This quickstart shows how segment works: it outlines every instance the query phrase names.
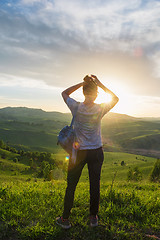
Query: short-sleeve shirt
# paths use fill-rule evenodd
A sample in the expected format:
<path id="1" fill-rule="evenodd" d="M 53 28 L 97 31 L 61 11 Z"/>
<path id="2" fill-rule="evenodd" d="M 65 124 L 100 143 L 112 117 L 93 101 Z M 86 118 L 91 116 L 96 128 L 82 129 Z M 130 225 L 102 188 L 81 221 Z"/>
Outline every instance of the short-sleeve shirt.
<path id="1" fill-rule="evenodd" d="M 79 144 L 80 146 L 79 150 L 92 149 L 96 149 L 102 146 L 101 131 L 101 120 L 104 115 L 111 109 L 110 104 L 105 103 L 99 104 L 94 103 L 92 106 L 88 106 L 82 102 L 80 102 L 80 103 L 73 99 L 69 97 L 68 97 L 66 103 L 73 115 L 76 108 L 78 107 L 74 123 L 74 127 L 76 135 L 76 140 Z"/>

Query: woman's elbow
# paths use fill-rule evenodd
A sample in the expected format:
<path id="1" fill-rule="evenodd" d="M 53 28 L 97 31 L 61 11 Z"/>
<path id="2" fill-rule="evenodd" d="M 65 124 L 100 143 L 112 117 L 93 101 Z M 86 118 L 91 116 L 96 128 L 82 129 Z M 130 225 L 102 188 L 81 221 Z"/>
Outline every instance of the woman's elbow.
<path id="1" fill-rule="evenodd" d="M 115 104 L 118 103 L 119 99 L 116 95 L 115 97 L 114 95 L 113 102 L 115 102 Z"/>
<path id="2" fill-rule="evenodd" d="M 61 94 L 63 98 L 63 99 L 66 103 L 68 96 L 69 98 L 68 93 L 67 95 L 65 91 L 64 90 Z"/>
<path id="3" fill-rule="evenodd" d="M 114 106 L 118 103 L 119 99 L 117 96 L 115 98 L 114 96 L 113 103 Z"/>
<path id="4" fill-rule="evenodd" d="M 64 92 L 65 91 L 61 92 L 61 96 L 63 97 L 64 96 Z"/>
<path id="5" fill-rule="evenodd" d="M 61 94 L 64 99 L 67 95 L 68 96 L 64 90 Z"/>
<path id="6" fill-rule="evenodd" d="M 116 100 L 118 104 L 119 99 L 116 95 Z"/>

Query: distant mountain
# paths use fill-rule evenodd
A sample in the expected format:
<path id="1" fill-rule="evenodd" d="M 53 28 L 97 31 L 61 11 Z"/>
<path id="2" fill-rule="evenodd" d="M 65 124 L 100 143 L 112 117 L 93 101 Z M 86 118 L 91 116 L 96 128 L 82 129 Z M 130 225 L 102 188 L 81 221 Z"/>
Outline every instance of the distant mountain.
<path id="1" fill-rule="evenodd" d="M 45 111 L 41 109 L 30 108 L 24 107 L 6 107 L 0 109 L 0 119 L 4 118 L 7 119 L 16 119 L 21 120 L 25 119 L 30 120 L 41 119 L 56 120 L 61 121 L 65 119 L 65 120 L 70 121 L 71 119 L 71 113 L 64 113 L 55 111 L 49 112 Z M 160 118 L 149 117 L 139 118 L 134 117 L 126 114 L 122 114 L 110 112 L 106 114 L 103 119 L 112 119 L 125 120 L 138 121 L 142 121 L 159 122 L 160 120 Z"/>
<path id="2" fill-rule="evenodd" d="M 146 121 L 156 122 L 160 122 L 160 117 L 143 117 L 145 118 L 141 118 L 141 120 Z"/>
<path id="3" fill-rule="evenodd" d="M 17 120 L 25 121 L 25 120 L 29 121 L 36 120 L 43 120 L 48 119 L 46 120 L 62 121 L 62 120 L 66 121 L 70 121 L 71 119 L 71 113 L 63 113 L 54 111 L 52 112 L 47 112 L 41 109 L 37 109 L 24 107 L 8 107 L 0 109 L 0 119 Z M 123 120 L 138 120 L 137 118 L 129 116 L 130 115 L 115 113 L 109 112 L 109 113 L 105 115 L 103 119 L 109 119 L 116 120 L 114 119 Z"/>
<path id="4" fill-rule="evenodd" d="M 24 107 L 8 107 L 0 109 L 0 119 L 6 119 L 26 121 L 39 120 L 46 120 L 63 121 L 61 120 L 69 121 L 71 118 L 71 114 L 69 113 L 53 112 L 47 112 L 41 109 L 37 109 Z"/>
<path id="5" fill-rule="evenodd" d="M 124 114 L 122 114 L 110 112 L 108 113 L 104 116 L 102 120 L 103 122 L 106 121 L 110 121 L 108 122 L 113 121 L 111 122 L 116 121 L 138 121 L 141 119 L 134 117 Z"/>

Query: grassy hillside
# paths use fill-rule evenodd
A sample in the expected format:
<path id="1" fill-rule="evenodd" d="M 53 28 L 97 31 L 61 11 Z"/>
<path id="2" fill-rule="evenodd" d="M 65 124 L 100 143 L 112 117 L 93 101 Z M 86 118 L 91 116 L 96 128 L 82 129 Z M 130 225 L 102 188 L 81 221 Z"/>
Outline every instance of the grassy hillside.
<path id="1" fill-rule="evenodd" d="M 55 224 L 55 218 L 62 214 L 63 206 L 63 201 L 66 185 L 65 177 L 61 176 L 58 180 L 46 181 L 42 178 L 35 178 L 34 172 L 29 172 L 27 162 L 19 163 L 13 162 L 13 159 L 19 155 L 2 150 L 0 152 L 1 156 L 5 151 L 6 159 L 0 158 L 0 239 L 7 240 L 23 239 L 27 240 L 32 239 L 36 240 L 63 239 L 71 240 L 75 239 L 84 240 L 102 240 L 107 239 L 111 240 L 138 239 L 143 239 L 150 240 L 151 236 L 160 237 L 160 205 L 159 192 L 160 188 L 159 184 L 149 182 L 149 174 L 156 159 L 132 154 L 105 152 L 105 158 L 102 170 L 101 187 L 101 194 L 99 214 L 99 225 L 96 229 L 91 229 L 88 224 L 89 204 L 89 189 L 87 168 L 84 169 L 80 182 L 77 187 L 74 204 L 70 220 L 72 224 L 72 228 L 68 231 L 63 230 Z M 128 169 L 138 165 L 143 174 L 143 178 L 141 182 L 126 182 Z M 65 161 L 65 155 L 63 152 L 54 155 L 58 161 Z M 112 185 L 113 176 L 117 170 L 117 175 Z M 122 159 L 126 164 L 121 166 Z"/>
<path id="2" fill-rule="evenodd" d="M 102 171 L 102 176 L 101 181 L 104 183 L 111 183 L 114 175 L 116 172 L 116 181 L 122 182 L 127 180 L 127 174 L 130 168 L 134 168 L 135 166 L 139 167 L 139 168 L 142 173 L 142 180 L 145 182 L 149 181 L 149 177 L 152 169 L 156 160 L 155 158 L 132 154 L 117 152 L 104 152 L 104 161 Z M 38 161 L 37 156 L 38 156 L 36 153 L 35 157 L 27 152 L 21 156 L 21 153 L 14 153 L 0 148 L 0 170 L 1 174 L 0 178 L 2 181 L 4 175 L 13 175 L 12 173 L 16 171 L 18 175 L 26 174 L 30 167 L 30 157 L 36 162 Z M 66 154 L 64 151 L 60 151 L 60 152 L 53 154 L 53 158 L 57 163 L 59 162 L 67 164 L 66 158 Z M 88 179 L 88 172 L 86 165 L 83 171 L 80 182 L 86 182 Z M 35 167 L 35 175 L 32 171 L 34 177 L 37 177 L 37 171 Z M 66 176 L 63 175 L 61 180 L 65 180 Z M 19 161 L 13 162 L 16 157 Z M 124 166 L 121 165 L 122 161 L 124 161 Z M 5 157 L 1 157 L 5 155 Z"/>
<path id="3" fill-rule="evenodd" d="M 61 121 L 64 117 L 65 121 L 70 121 L 71 117 L 72 116 L 68 113 L 52 112 L 47 112 L 40 109 L 35 109 L 23 107 L 8 107 L 0 109 L 0 119 L 11 120 L 18 120 L 26 122 L 30 122 L 42 120 L 48 120 Z"/>
<path id="4" fill-rule="evenodd" d="M 1 184 L 6 181 L 8 182 L 16 180 L 16 179 L 25 181 L 27 177 L 29 177 L 31 176 L 31 172 L 29 172 L 29 168 L 30 168 L 26 162 L 26 161 L 17 162 L 17 161 L 15 163 L 15 159 L 17 160 L 17 159 L 20 155 L 12 152 L 1 149 L 0 150 L 0 182 Z M 2 156 L 6 156 L 4 157 L 2 159 Z"/>
<path id="5" fill-rule="evenodd" d="M 18 108 L 5 108 L 0 110 L 0 135 L 1 139 L 10 145 L 15 147 L 20 148 L 44 151 L 49 151 L 51 152 L 59 150 L 56 145 L 57 141 L 57 136 L 60 130 L 66 125 L 70 123 L 71 118 L 71 114 L 67 113 L 51 112 L 46 112 L 40 109 Z M 128 115 L 112 113 L 108 113 L 102 120 L 102 132 L 104 147 L 107 151 L 118 151 L 135 152 L 145 150 L 147 155 L 158 157 L 160 156 L 160 122 L 156 121 L 148 121 L 128 116 Z"/>
<path id="6" fill-rule="evenodd" d="M 29 149 L 41 150 L 42 149 L 47 150 L 53 152 L 56 146 L 57 142 L 57 134 L 44 132 L 42 131 L 38 131 L 12 130 L 1 129 L 0 131 L 1 137 L 3 140 L 3 141 L 7 142 L 10 146 L 14 146 L 18 148 L 25 146 Z"/>
<path id="7" fill-rule="evenodd" d="M 127 174 L 130 168 L 134 168 L 137 165 L 142 173 L 143 179 L 145 181 L 149 180 L 149 176 L 154 164 L 156 160 L 155 158 L 148 157 L 132 154 L 123 153 L 117 152 L 105 152 L 104 157 L 105 157 L 102 170 L 102 174 L 101 181 L 104 182 L 111 182 L 115 173 L 116 173 L 116 176 L 115 181 L 122 182 L 126 180 L 127 180 Z M 86 181 L 88 173 L 87 171 L 87 167 L 86 166 L 83 172 L 81 181 Z M 125 165 L 121 166 L 121 161 L 124 161 Z"/>
<path id="8" fill-rule="evenodd" d="M 58 132 L 62 127 L 70 122 L 71 114 L 53 113 L 47 113 L 38 109 L 16 108 L 0 109 L 0 137 L 8 145 L 28 150 L 27 152 L 21 151 L 11 152 L 12 148 L 0 149 L 0 239 L 7 240 L 23 239 L 27 240 L 31 239 L 36 240 L 64 239 L 69 240 L 97 240 L 112 239 L 117 240 L 160 239 L 160 201 L 159 197 L 160 187 L 159 183 L 150 182 L 149 177 L 154 165 L 156 158 L 126 153 L 122 151 L 140 150 L 155 151 L 159 154 L 159 148 L 160 122 L 144 121 L 124 115 L 114 114 L 111 113 L 103 119 L 102 126 L 102 132 L 105 145 L 104 149 L 114 150 L 114 152 L 105 151 L 101 180 L 101 193 L 99 215 L 99 225 L 96 229 L 91 229 L 88 224 L 89 204 L 89 187 L 87 165 L 83 170 L 82 175 L 75 194 L 75 199 L 71 217 L 72 228 L 68 231 L 61 230 L 55 223 L 55 218 L 63 213 L 63 201 L 66 185 L 66 174 L 65 170 L 67 166 L 66 153 L 56 145 Z M 128 172 L 137 166 L 142 175 L 142 180 L 132 181 L 127 180 Z M 45 172 L 51 169 L 52 181 L 46 181 Z M 36 152 L 39 150 L 54 152 L 54 154 Z M 35 150 L 35 152 L 30 152 L 30 150 Z M 116 152 L 117 149 L 122 152 Z"/>
<path id="9" fill-rule="evenodd" d="M 107 239 L 112 240 L 143 239 L 158 239 L 159 235 L 159 209 L 160 203 L 158 199 L 158 185 L 131 184 L 127 186 L 126 184 L 115 185 L 113 190 L 111 191 L 109 185 L 104 184 L 101 189 L 101 196 L 99 218 L 99 225 L 96 229 L 91 229 L 88 224 L 89 194 L 89 190 L 87 185 L 83 183 L 79 184 L 76 191 L 74 205 L 70 220 L 72 224 L 72 228 L 67 231 L 60 229 L 60 227 L 55 224 L 55 217 L 61 215 L 63 207 L 63 203 L 62 199 L 64 195 L 66 186 L 64 182 L 55 182 L 51 183 L 45 182 L 31 182 L 22 182 L 4 184 L 0 190 L 1 202 L 0 200 L 1 214 L 2 218 L 0 223 L 0 238 L 4 240 L 23 239 L 27 240 L 32 239 L 36 240 L 51 239 L 64 239 L 71 240 L 75 239 L 84 240 L 102 240 Z M 154 238 L 150 237 L 154 235 Z"/>
<path id="10" fill-rule="evenodd" d="M 135 150 L 141 149 L 148 150 L 148 155 L 150 150 L 153 152 L 153 150 L 157 151 L 157 155 L 155 152 L 155 157 L 159 157 L 160 155 L 160 123 L 143 121 L 137 119 L 136 121 L 132 119 L 133 120 L 118 120 L 114 123 L 105 119 L 106 120 L 102 122 L 102 128 L 103 142 L 109 146 L 115 146 L 118 150 L 118 147 L 121 151 L 132 150 L 130 149 L 137 151 Z"/>

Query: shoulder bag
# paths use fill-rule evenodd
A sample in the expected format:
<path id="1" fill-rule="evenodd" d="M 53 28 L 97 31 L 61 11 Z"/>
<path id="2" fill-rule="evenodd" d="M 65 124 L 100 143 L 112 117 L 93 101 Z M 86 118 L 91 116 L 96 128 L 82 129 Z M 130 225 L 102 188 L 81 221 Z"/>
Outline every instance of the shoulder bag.
<path id="1" fill-rule="evenodd" d="M 66 126 L 59 132 L 57 145 L 60 145 L 65 151 L 71 155 L 72 153 L 73 144 L 75 140 L 75 132 L 73 127 L 75 118 L 75 117 L 78 109 L 79 103 L 75 109 L 72 119 L 70 126 Z"/>

